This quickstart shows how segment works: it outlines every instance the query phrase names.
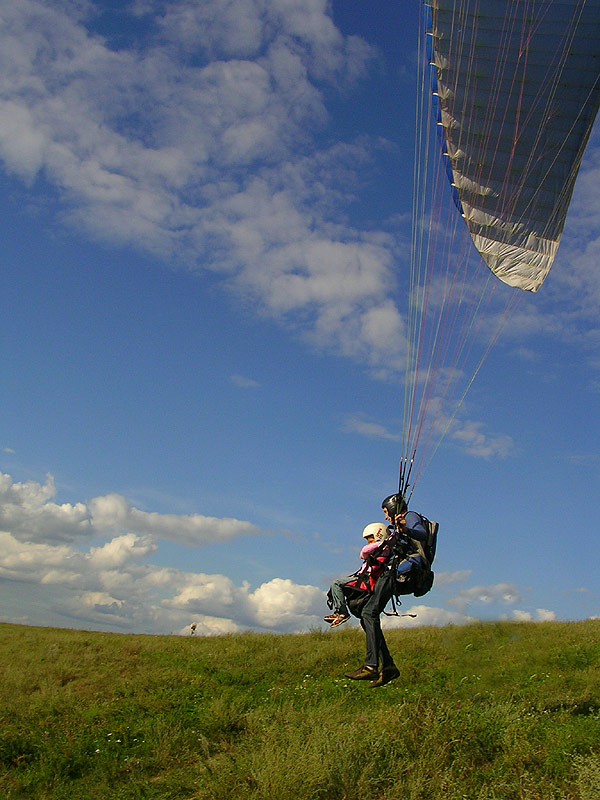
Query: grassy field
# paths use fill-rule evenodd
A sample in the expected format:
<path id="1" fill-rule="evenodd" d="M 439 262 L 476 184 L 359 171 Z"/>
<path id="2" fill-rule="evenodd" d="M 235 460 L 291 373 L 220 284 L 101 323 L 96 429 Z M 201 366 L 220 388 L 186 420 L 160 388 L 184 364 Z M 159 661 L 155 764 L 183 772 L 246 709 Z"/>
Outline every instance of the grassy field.
<path id="1" fill-rule="evenodd" d="M 387 637 L 402 677 L 379 690 L 345 679 L 342 673 L 363 663 L 364 636 L 358 629 L 290 635 L 245 634 L 211 638 L 140 636 L 0 625 L 0 797 L 35 800 L 160 798 L 164 800 L 243 798 L 349 800 L 564 800 L 600 800 L 600 620 L 580 623 L 504 623 L 391 631 Z"/>

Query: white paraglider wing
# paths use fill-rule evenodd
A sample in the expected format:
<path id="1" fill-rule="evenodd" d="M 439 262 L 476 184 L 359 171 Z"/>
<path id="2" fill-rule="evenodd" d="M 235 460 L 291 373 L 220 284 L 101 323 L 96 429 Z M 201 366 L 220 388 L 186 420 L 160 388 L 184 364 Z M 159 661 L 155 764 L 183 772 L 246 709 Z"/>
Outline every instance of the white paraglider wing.
<path id="1" fill-rule="evenodd" d="M 433 88 L 439 102 L 438 124 L 456 203 L 465 220 L 475 246 L 492 272 L 506 284 L 535 292 L 547 276 L 558 247 L 579 166 L 600 102 L 600 0 L 460 0 L 430 0 L 430 58 Z"/>

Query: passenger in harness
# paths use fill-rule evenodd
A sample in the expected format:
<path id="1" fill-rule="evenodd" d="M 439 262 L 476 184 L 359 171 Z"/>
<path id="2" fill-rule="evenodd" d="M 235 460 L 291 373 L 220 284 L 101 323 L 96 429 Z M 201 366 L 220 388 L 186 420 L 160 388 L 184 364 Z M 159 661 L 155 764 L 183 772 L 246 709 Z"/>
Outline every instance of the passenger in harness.
<path id="1" fill-rule="evenodd" d="M 345 673 L 346 677 L 355 680 L 370 680 L 369 687 L 374 688 L 385 685 L 400 674 L 393 660 L 382 632 L 380 616 L 396 589 L 396 569 L 392 569 L 391 561 L 396 561 L 389 558 L 376 582 L 372 593 L 361 610 L 360 621 L 366 637 L 366 655 L 364 664 L 354 671 Z M 390 548 L 389 553 L 396 552 L 404 553 L 405 557 L 398 566 L 409 572 L 421 557 L 418 553 L 411 553 L 413 542 L 426 541 L 427 534 L 420 515 L 414 512 L 409 512 L 404 497 L 399 494 L 387 496 L 382 503 L 385 518 L 390 524 L 385 542 Z M 404 568 L 404 560 L 408 564 Z"/>
<path id="2" fill-rule="evenodd" d="M 360 552 L 360 557 L 364 563 L 358 571 L 349 575 L 341 576 L 332 582 L 328 595 L 328 603 L 334 612 L 324 617 L 324 621 L 334 628 L 346 622 L 350 617 L 347 601 L 347 595 L 350 587 L 361 587 L 363 591 L 371 592 L 380 573 L 391 551 L 387 548 L 380 548 L 381 543 L 388 537 L 388 531 L 384 523 L 371 523 L 364 528 L 362 535 L 366 542 Z"/>

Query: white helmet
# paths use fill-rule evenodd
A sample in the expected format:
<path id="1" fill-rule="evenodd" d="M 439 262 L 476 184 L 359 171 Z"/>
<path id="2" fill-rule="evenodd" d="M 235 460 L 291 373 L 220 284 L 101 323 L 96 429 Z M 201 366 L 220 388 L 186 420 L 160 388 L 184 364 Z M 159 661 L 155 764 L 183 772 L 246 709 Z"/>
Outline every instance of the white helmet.
<path id="1" fill-rule="evenodd" d="M 388 533 L 386 525 L 382 523 L 377 522 L 368 524 L 364 529 L 362 535 L 365 539 L 369 536 L 374 536 L 375 541 L 382 541 L 386 538 Z"/>

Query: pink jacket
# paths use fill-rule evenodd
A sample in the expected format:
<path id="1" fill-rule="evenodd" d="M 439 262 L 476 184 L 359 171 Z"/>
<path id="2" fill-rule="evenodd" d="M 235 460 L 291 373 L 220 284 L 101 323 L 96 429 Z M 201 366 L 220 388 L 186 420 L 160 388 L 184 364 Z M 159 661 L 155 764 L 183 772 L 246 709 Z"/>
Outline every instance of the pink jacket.
<path id="1" fill-rule="evenodd" d="M 368 573 L 374 580 L 379 576 L 390 553 L 390 547 L 388 546 L 384 547 L 377 559 L 378 564 L 369 564 L 366 560 L 368 556 L 379 548 L 382 543 L 383 542 L 377 541 L 376 542 L 368 543 L 364 545 L 360 552 L 360 556 L 365 562 L 357 573 L 360 574 Z"/>
<path id="2" fill-rule="evenodd" d="M 364 545 L 360 552 L 360 557 L 362 560 L 366 560 L 367 556 L 374 551 L 381 545 L 381 541 L 373 541 L 375 542 L 368 543 Z"/>

